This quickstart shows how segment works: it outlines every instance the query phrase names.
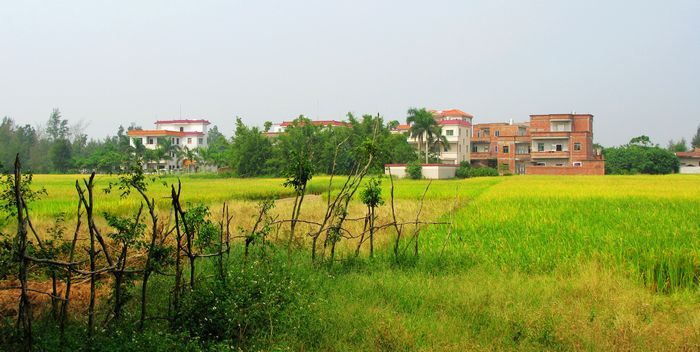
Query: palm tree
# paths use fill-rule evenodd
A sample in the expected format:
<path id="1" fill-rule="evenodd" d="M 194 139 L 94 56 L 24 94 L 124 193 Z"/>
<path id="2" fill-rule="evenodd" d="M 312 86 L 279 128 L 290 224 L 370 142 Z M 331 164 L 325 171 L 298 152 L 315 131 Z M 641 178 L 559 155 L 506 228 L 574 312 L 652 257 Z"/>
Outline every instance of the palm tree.
<path id="1" fill-rule="evenodd" d="M 190 172 L 193 165 L 197 162 L 199 158 L 198 151 L 197 149 L 190 149 L 186 147 L 185 147 L 182 153 L 182 155 L 187 163 L 187 168 L 188 172 Z"/>
<path id="2" fill-rule="evenodd" d="M 180 149 L 179 145 L 173 144 L 170 138 L 167 137 L 163 138 L 158 138 L 158 143 L 156 151 L 158 167 L 161 160 L 171 159 L 179 157 Z M 177 158 L 176 162 L 177 165 Z"/>
<path id="3" fill-rule="evenodd" d="M 411 138 L 417 138 L 418 142 L 418 151 L 422 150 L 423 141 L 431 137 L 435 134 L 435 129 L 438 125 L 432 113 L 423 108 L 420 109 L 412 108 L 408 110 L 408 115 L 406 120 L 408 124 L 411 124 L 410 131 Z M 429 146 L 426 142 L 425 155 L 426 164 L 428 162 Z"/>
<path id="4" fill-rule="evenodd" d="M 447 151 L 449 150 L 449 142 L 446 137 L 442 133 L 442 128 L 438 126 L 438 127 L 433 130 L 433 135 L 429 137 L 429 143 L 432 150 L 439 153 L 440 150 Z"/>

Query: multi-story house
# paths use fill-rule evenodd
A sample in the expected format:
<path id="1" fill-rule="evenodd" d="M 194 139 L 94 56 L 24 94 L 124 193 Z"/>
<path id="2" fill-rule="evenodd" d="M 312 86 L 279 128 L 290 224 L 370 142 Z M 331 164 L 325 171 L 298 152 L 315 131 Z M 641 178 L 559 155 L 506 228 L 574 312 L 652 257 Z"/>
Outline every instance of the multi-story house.
<path id="1" fill-rule="evenodd" d="M 547 115 L 530 115 L 530 121 L 526 123 L 498 123 L 478 124 L 474 126 L 474 140 L 472 144 L 472 164 L 496 167 L 502 172 L 522 174 L 589 174 L 596 175 L 604 173 L 604 162 L 600 151 L 593 149 L 592 114 L 549 114 Z"/>
<path id="2" fill-rule="evenodd" d="M 161 160 L 151 160 L 143 167 L 147 169 L 170 170 L 177 170 L 181 169 L 183 160 L 180 159 L 178 154 L 174 149 L 185 150 L 185 149 L 194 150 L 198 148 L 207 146 L 207 137 L 209 121 L 202 119 L 190 120 L 192 119 L 180 119 L 178 120 L 160 120 L 155 122 L 155 129 L 151 130 L 131 130 L 127 133 L 130 139 L 130 145 L 133 147 L 139 144 L 143 145 L 147 149 L 155 150 L 158 149 L 158 139 L 167 139 L 174 148 L 169 152 L 169 157 Z"/>
<path id="3" fill-rule="evenodd" d="M 476 166 L 488 166 L 513 173 L 524 174 L 527 164 L 530 160 L 530 137 L 528 133 L 529 127 L 529 123 L 513 123 L 512 120 L 508 123 L 493 123 L 475 124 L 473 128 L 473 137 L 471 147 L 471 162 Z"/>
<path id="4" fill-rule="evenodd" d="M 450 109 L 448 110 L 431 110 L 436 121 L 441 128 L 441 134 L 447 139 L 447 145 L 443 146 L 435 146 L 431 147 L 443 164 L 458 164 L 463 161 L 470 161 L 470 145 L 472 134 L 472 123 L 473 115 L 457 109 Z M 393 132 L 406 134 L 408 138 L 408 142 L 418 148 L 418 138 L 410 136 L 409 131 L 411 126 L 406 124 L 398 125 Z M 422 142 L 425 143 L 425 137 Z M 426 148 L 424 144 L 422 148 Z"/>
<path id="5" fill-rule="evenodd" d="M 287 128 L 294 123 L 291 121 L 284 121 L 284 122 L 272 124 L 269 130 L 265 132 L 265 135 L 269 137 L 275 137 L 285 132 Z M 311 120 L 311 123 L 316 126 L 327 127 L 327 126 L 338 127 L 343 127 L 348 126 L 346 122 L 334 120 Z"/>

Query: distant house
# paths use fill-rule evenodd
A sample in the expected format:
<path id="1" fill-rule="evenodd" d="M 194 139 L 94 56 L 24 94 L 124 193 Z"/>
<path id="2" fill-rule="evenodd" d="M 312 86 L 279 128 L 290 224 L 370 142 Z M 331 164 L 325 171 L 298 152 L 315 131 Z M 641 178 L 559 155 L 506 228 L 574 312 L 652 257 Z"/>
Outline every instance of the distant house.
<path id="1" fill-rule="evenodd" d="M 679 159 L 680 163 L 680 167 L 679 172 L 683 174 L 700 174 L 700 148 L 696 148 L 691 151 L 687 152 L 677 152 L 676 155 Z"/>
<path id="2" fill-rule="evenodd" d="M 180 150 L 188 149 L 193 150 L 198 148 L 207 146 L 207 137 L 209 121 L 202 119 L 180 119 L 178 120 L 160 120 L 155 122 L 155 129 L 151 130 L 130 130 L 127 134 L 130 140 L 130 144 L 133 148 L 138 144 L 142 145 L 147 149 L 154 150 L 158 148 L 158 139 L 168 139 L 171 145 L 175 146 Z M 169 151 L 169 157 L 158 161 L 151 160 L 143 167 L 146 169 L 169 170 L 180 170 L 183 164 L 176 151 Z"/>
<path id="3" fill-rule="evenodd" d="M 457 109 L 450 109 L 446 110 L 430 110 L 441 129 L 441 134 L 446 138 L 448 143 L 444 149 L 440 148 L 437 155 L 442 164 L 447 164 L 458 165 L 461 161 L 470 161 L 470 151 L 469 146 L 471 141 L 472 123 L 473 115 Z M 411 126 L 407 124 L 398 125 L 392 132 L 407 134 L 408 142 L 418 148 L 418 139 L 410 136 L 410 130 Z"/>
<path id="4" fill-rule="evenodd" d="M 440 149 L 437 154 L 442 164 L 454 165 L 467 160 L 474 166 L 488 166 L 496 168 L 503 173 L 565 175 L 604 175 L 604 161 L 601 152 L 593 147 L 593 114 L 541 114 L 529 116 L 529 121 L 520 123 L 506 122 L 472 124 L 473 116 L 458 109 L 431 110 L 435 119 L 442 129 L 442 135 L 446 137 L 449 143 L 446 150 Z M 417 147 L 417 140 L 409 136 L 411 125 L 397 125 L 393 132 L 407 134 L 409 142 Z M 440 178 L 450 173 L 440 173 Z"/>
<path id="5" fill-rule="evenodd" d="M 269 130 L 265 134 L 266 136 L 271 137 L 275 137 L 285 132 L 287 128 L 294 123 L 291 121 L 284 121 L 284 122 L 272 124 Z M 347 123 L 342 121 L 332 120 L 311 120 L 311 123 L 316 126 L 327 127 L 325 126 L 340 127 L 346 127 Z"/>

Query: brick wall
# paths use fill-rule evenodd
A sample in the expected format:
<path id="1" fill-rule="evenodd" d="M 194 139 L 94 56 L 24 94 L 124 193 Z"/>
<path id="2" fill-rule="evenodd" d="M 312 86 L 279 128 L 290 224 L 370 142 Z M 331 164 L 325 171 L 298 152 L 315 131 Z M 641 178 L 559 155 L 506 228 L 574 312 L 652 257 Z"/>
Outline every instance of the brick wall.
<path id="1" fill-rule="evenodd" d="M 573 166 L 535 166 L 529 165 L 526 169 L 526 174 L 531 175 L 604 175 L 605 171 L 604 166 L 604 161 L 600 160 L 588 160 L 586 161 L 582 161 L 583 165 L 575 167 Z"/>

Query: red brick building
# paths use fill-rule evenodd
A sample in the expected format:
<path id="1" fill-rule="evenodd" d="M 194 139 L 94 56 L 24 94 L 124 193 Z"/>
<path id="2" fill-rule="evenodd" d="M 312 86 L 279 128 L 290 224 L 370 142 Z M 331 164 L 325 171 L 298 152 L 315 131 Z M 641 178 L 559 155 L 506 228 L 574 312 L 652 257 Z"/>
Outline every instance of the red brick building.
<path id="1" fill-rule="evenodd" d="M 530 115 L 530 121 L 525 123 L 497 123 L 475 124 L 473 128 L 473 138 L 471 148 L 471 164 L 495 167 L 501 171 L 519 174 L 590 175 L 604 175 L 604 163 L 601 153 L 593 148 L 593 114 L 549 114 L 547 115 Z"/>

